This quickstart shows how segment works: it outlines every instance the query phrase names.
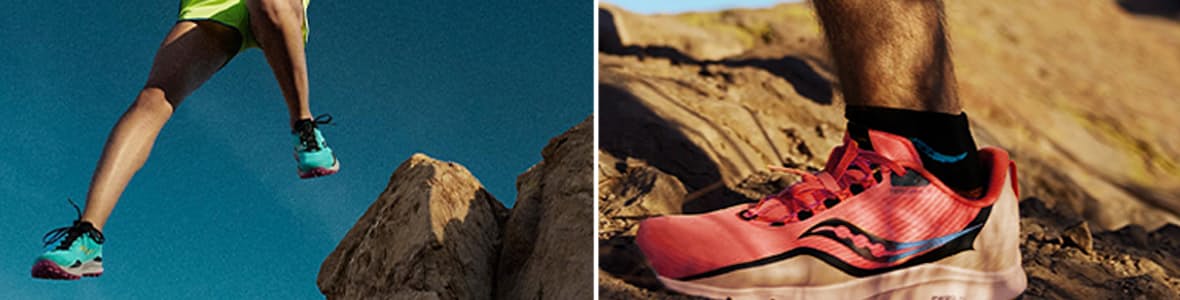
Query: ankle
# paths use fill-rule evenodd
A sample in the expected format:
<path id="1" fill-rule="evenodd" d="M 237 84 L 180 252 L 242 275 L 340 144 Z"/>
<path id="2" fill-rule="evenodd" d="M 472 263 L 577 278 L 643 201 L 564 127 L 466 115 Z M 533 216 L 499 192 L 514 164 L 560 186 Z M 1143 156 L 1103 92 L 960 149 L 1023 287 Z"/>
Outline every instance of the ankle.
<path id="1" fill-rule="evenodd" d="M 296 133 L 301 131 L 308 127 L 315 128 L 316 124 L 312 118 L 308 117 L 309 118 L 305 118 L 293 121 L 291 124 L 291 130 Z"/>
<path id="2" fill-rule="evenodd" d="M 965 197 L 981 193 L 988 176 L 980 160 L 975 143 L 971 135 L 966 113 L 954 115 L 935 112 L 917 111 L 875 107 L 849 106 L 846 110 L 846 116 L 849 121 L 848 132 L 864 149 L 871 150 L 873 146 L 867 137 L 869 129 L 890 133 L 909 139 L 921 158 L 922 166 L 949 187 Z"/>
<path id="3" fill-rule="evenodd" d="M 102 232 L 104 228 L 102 228 L 104 224 L 83 218 L 83 219 L 79 220 L 77 224 L 81 225 L 85 224 L 91 227 L 100 232 Z"/>

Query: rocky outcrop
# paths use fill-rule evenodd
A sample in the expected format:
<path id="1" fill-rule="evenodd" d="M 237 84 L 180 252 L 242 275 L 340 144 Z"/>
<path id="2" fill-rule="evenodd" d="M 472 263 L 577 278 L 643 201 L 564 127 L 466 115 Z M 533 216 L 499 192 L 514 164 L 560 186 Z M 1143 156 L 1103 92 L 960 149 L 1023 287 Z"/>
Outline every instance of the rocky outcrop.
<path id="1" fill-rule="evenodd" d="M 1174 134 L 1180 112 L 1180 88 L 1173 80 L 1179 77 L 1180 24 L 1130 14 L 1111 1 L 1046 0 L 1021 2 L 951 1 L 946 3 L 954 60 L 962 98 L 979 143 L 1007 148 L 1019 165 L 1022 195 L 1034 197 L 1022 205 L 1025 264 L 1030 278 L 1029 296 L 1077 298 L 1083 295 L 1106 295 L 1115 299 L 1138 295 L 1172 298 L 1180 288 L 1177 248 L 1161 242 L 1180 239 L 1174 224 L 1180 223 L 1180 136 Z M 766 172 L 766 164 L 818 169 L 843 134 L 842 95 L 814 16 L 807 4 L 786 4 L 767 9 L 651 16 L 637 15 L 607 5 L 600 8 L 602 40 L 599 56 L 600 128 L 599 226 L 600 294 L 606 297 L 668 298 L 681 296 L 662 289 L 633 244 L 635 227 L 642 218 L 664 214 L 702 212 L 755 200 L 790 183 L 795 178 Z M 732 38 L 745 39 L 737 51 L 699 51 L 714 43 L 730 43 Z M 1131 233 L 1162 248 L 1157 249 L 1116 238 Z M 1065 223 L 1059 215 L 1068 213 L 1078 218 Z M 1033 234 L 1038 227 L 1055 235 Z M 1033 201 L 1046 209 L 1032 209 Z"/>
<path id="2" fill-rule="evenodd" d="M 486 191 L 467 169 L 455 163 L 435 160 L 422 154 L 415 154 L 394 171 L 387 187 L 322 264 L 317 283 L 322 293 L 331 299 L 585 299 L 593 296 L 593 249 L 589 243 L 592 233 L 593 121 L 588 118 L 564 134 L 551 140 L 542 152 L 543 160 L 518 178 L 518 200 L 511 212 Z"/>
<path id="3" fill-rule="evenodd" d="M 1180 299 L 1180 280 L 1176 275 L 1180 273 L 1180 228 L 1170 223 L 1151 232 L 1138 225 L 1130 225 L 1119 230 L 1091 233 L 1087 222 L 1071 210 L 1046 206 L 1044 202 L 1036 198 L 1024 199 L 1020 204 L 1023 264 L 1029 279 L 1029 287 L 1025 295 L 1031 297 L 1062 299 Z"/>
<path id="4" fill-rule="evenodd" d="M 588 239 L 593 235 L 593 148 L 593 119 L 589 118 L 562 135 L 551 140 L 542 152 L 543 160 L 518 177 L 517 185 L 518 193 L 517 200 L 504 231 L 504 242 L 497 272 L 498 285 L 496 291 L 497 299 L 586 299 L 593 296 L 593 249 Z"/>
<path id="5" fill-rule="evenodd" d="M 386 189 L 353 227 L 322 265 L 317 282 L 322 293 L 330 299 L 491 299 L 500 243 L 500 229 L 508 210 L 488 193 L 466 168 L 454 163 L 438 161 L 421 154 L 415 154 L 394 172 Z"/>
<path id="6" fill-rule="evenodd" d="M 683 200 L 687 194 L 685 187 L 678 179 L 638 160 L 620 161 L 609 153 L 600 151 L 600 166 L 599 171 L 601 197 L 599 198 L 600 212 L 599 225 L 603 230 L 599 233 L 600 237 L 619 234 L 618 229 L 633 234 L 633 228 L 624 226 L 626 220 L 642 219 L 647 217 L 668 214 L 677 214 L 682 212 Z M 605 218 L 601 216 L 611 216 L 611 218 Z"/>

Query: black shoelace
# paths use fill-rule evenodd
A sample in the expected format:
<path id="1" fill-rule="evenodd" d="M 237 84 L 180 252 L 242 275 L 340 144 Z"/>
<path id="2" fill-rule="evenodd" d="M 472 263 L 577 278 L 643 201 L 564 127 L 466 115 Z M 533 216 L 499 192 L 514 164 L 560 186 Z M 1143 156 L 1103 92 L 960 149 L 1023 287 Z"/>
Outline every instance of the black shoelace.
<path id="1" fill-rule="evenodd" d="M 93 227 L 91 223 L 81 220 L 82 215 L 81 211 L 74 201 L 68 198 L 69 203 L 74 207 L 78 217 L 71 226 L 63 227 L 52 230 L 43 237 L 44 246 L 48 246 L 60 240 L 61 244 L 55 249 L 62 250 L 67 250 L 77 238 L 84 234 L 89 234 L 96 242 L 100 244 L 104 243 L 105 239 L 100 231 Z"/>
<path id="2" fill-rule="evenodd" d="M 297 121 L 294 127 L 295 130 L 299 136 L 300 142 L 303 148 L 309 151 L 317 151 L 321 149 L 319 143 L 316 141 L 315 130 L 319 124 L 329 125 L 332 121 L 332 117 L 328 114 L 322 114 L 311 120 L 303 120 Z"/>

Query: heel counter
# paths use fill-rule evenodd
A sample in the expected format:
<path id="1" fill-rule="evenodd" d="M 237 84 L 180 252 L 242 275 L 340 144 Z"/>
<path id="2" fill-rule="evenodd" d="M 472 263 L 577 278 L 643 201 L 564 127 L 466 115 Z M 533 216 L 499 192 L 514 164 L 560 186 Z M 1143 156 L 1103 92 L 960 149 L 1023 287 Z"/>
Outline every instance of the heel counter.
<path id="1" fill-rule="evenodd" d="M 1001 269 L 1012 266 L 1014 264 L 1019 265 L 1021 261 L 1020 244 L 1020 218 L 1018 204 L 1019 187 L 1016 173 L 1015 164 L 1010 162 L 1003 189 L 993 206 L 989 219 L 982 229 L 975 243 L 976 250 L 980 252 L 980 263 L 984 265 L 989 269 Z"/>
<path id="2" fill-rule="evenodd" d="M 973 250 L 960 253 L 949 262 L 953 265 L 977 270 L 992 271 L 999 271 L 1021 264 L 1020 241 L 1020 219 L 1018 209 L 1017 184 L 1015 176 L 1014 164 L 1002 164 L 1009 168 L 1008 172 L 1000 173 L 1006 178 L 997 185 L 1001 190 L 990 207 L 990 211 L 986 222 L 973 242 Z"/>
<path id="3" fill-rule="evenodd" d="M 1015 198 L 1019 200 L 1020 196 L 1019 181 L 1017 173 L 1017 166 L 1015 161 L 1009 160 L 1009 166 L 1008 171 L 1010 178 L 1011 182 L 1010 182 Z"/>

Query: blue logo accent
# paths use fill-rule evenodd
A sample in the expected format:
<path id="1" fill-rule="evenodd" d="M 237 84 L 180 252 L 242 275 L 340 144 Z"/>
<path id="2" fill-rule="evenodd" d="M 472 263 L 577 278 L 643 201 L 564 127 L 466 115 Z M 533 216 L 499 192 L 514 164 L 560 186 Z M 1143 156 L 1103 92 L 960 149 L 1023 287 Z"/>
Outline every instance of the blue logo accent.
<path id="1" fill-rule="evenodd" d="M 898 254 L 896 256 L 888 258 L 889 262 L 894 262 L 924 251 L 941 246 L 953 240 L 979 228 L 983 224 L 977 224 L 961 231 L 948 235 L 927 240 L 903 243 L 896 244 L 894 248 L 896 249 L 917 248 L 906 252 Z"/>
<path id="2" fill-rule="evenodd" d="M 947 155 L 938 152 L 928 145 L 916 138 L 910 138 L 913 145 L 921 152 L 935 161 L 948 164 L 957 162 L 967 157 L 967 152 L 964 152 L 957 155 Z"/>

